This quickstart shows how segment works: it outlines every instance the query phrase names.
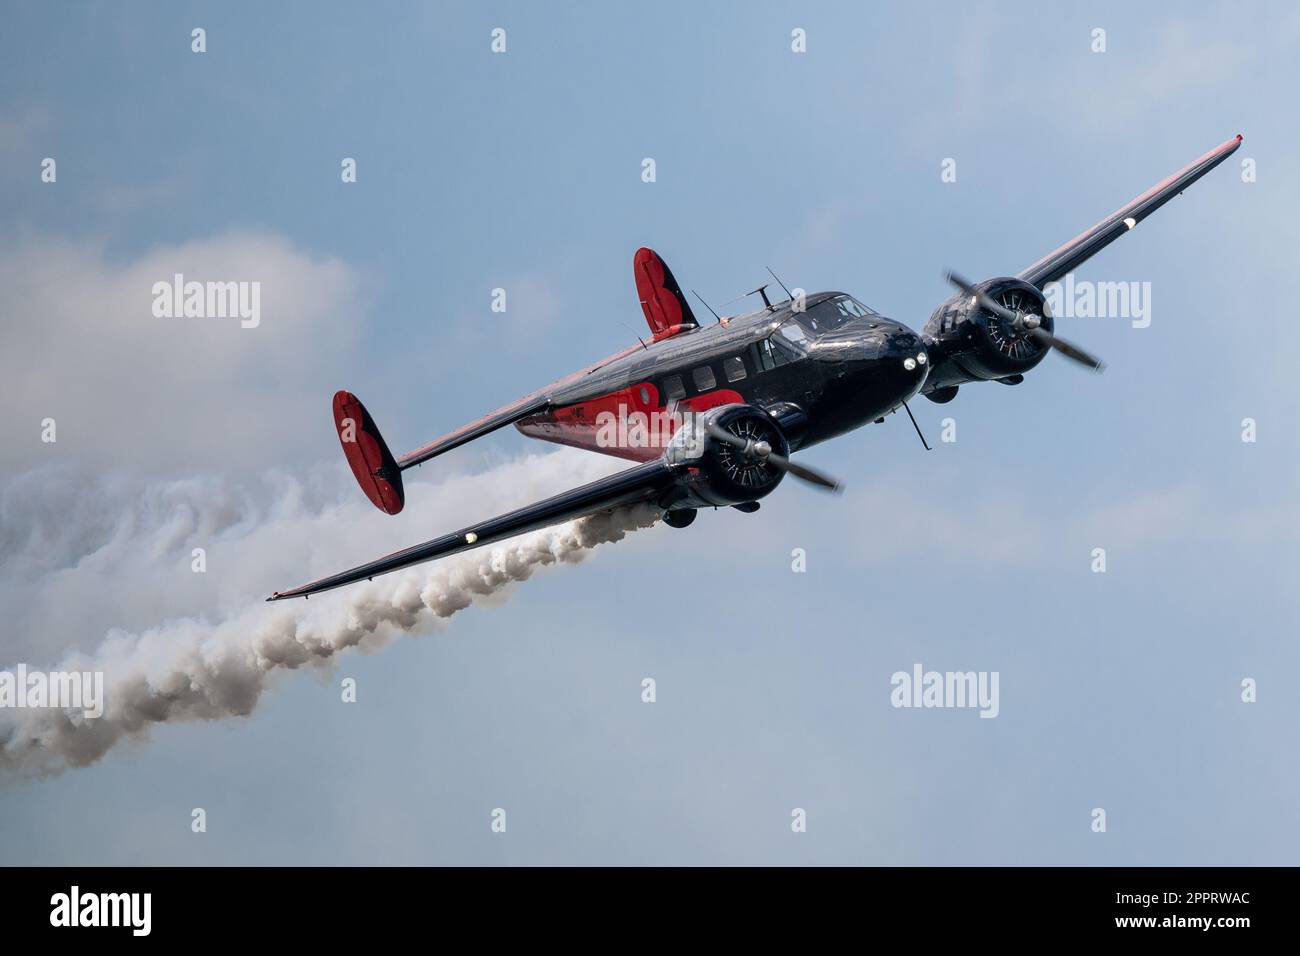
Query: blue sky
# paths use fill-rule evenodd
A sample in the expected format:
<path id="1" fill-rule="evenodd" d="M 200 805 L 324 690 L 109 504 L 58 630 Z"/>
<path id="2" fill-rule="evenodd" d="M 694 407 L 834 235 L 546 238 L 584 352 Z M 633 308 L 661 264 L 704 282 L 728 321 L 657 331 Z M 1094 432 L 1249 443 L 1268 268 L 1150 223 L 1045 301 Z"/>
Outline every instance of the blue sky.
<path id="1" fill-rule="evenodd" d="M 1293 102 L 1300 19 L 1289 4 L 1188 4 L 1168 13 L 1104 3 L 1060 12 L 1032 4 L 329 5 L 15 4 L 0 42 L 0 214 L 8 225 L 0 295 L 10 407 L 0 459 L 1 662 L 51 666 L 69 649 L 93 650 L 109 631 L 242 615 L 266 593 L 460 525 L 466 513 L 519 503 L 571 466 L 510 431 L 424 467 L 399 519 L 368 511 L 340 462 L 327 402 L 339 386 L 362 396 L 396 450 L 405 450 L 630 342 L 644 328 L 629 268 L 635 248 L 649 244 L 715 305 L 757 285 L 770 265 L 792 286 L 842 289 L 917 329 L 948 292 L 941 274 L 1011 275 L 1212 146 L 1244 132 L 1236 156 L 1078 272 L 1081 279 L 1151 282 L 1152 326 L 1085 318 L 1057 327 L 1110 363 L 1097 378 L 1051 356 L 1018 388 L 970 387 L 951 405 L 913 404 L 933 453 L 896 417 L 805 453 L 850 486 L 839 500 L 786 484 L 755 515 L 705 514 L 686 532 L 657 527 L 515 586 L 509 595 L 371 653 L 345 652 L 331 672 L 278 674 L 251 717 L 165 726 L 92 765 L 40 781 L 0 780 L 0 861 L 42 863 L 1290 863 L 1299 848 L 1293 751 L 1297 545 L 1297 328 L 1284 311 L 1300 245 Z M 151 321 L 147 286 L 174 268 L 221 269 L 266 282 L 266 317 L 257 331 Z M 892 709 L 889 676 L 912 667 L 1000 672 L 1001 714 Z M 190 574 L 190 547 L 211 550 L 207 575 Z M 36 439 L 45 415 L 60 423 L 55 446 Z M 341 677 L 358 680 L 358 703 L 339 703 Z M 357 158 L 358 183 L 340 183 L 341 158 Z M 489 311 L 493 287 L 510 293 L 505 316 Z M 956 419 L 957 442 L 936 442 L 942 418 Z M 190 832 L 191 808 L 208 810 L 208 833 Z M 508 833 L 488 829 L 494 807 L 508 809 Z M 489 52 L 492 28 L 507 29 L 507 53 Z M 189 52 L 193 27 L 207 29 L 207 53 Z M 57 184 L 39 181 L 45 156 L 57 158 Z M 790 832 L 793 807 L 808 810 L 808 832 Z M 1092 548 L 1107 548 L 1106 574 L 1089 570 Z M 791 549 L 807 551 L 808 573 L 791 573 Z M 658 702 L 641 703 L 642 678 L 657 680 Z M 1242 679 L 1258 681 L 1258 703 L 1240 701 Z M 807 30 L 807 54 L 790 52 L 793 28 Z M 1244 417 L 1258 421 L 1258 442 L 1240 441 Z M 1091 832 L 1094 807 L 1107 809 L 1107 833 Z M 641 182 L 642 158 L 656 159 L 657 182 Z"/>

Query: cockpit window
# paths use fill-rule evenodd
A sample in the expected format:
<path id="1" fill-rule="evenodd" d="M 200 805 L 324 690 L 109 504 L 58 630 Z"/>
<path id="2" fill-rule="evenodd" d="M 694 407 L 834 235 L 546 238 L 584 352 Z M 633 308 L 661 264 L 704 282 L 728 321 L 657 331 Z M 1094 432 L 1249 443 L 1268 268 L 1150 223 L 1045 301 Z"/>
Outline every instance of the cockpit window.
<path id="1" fill-rule="evenodd" d="M 796 320 L 807 330 L 814 333 L 836 329 L 847 322 L 858 318 L 877 317 L 878 313 L 847 295 L 839 295 L 819 303 L 796 315 Z"/>
<path id="2" fill-rule="evenodd" d="M 802 346 L 807 340 L 807 336 L 803 328 L 795 323 L 787 322 L 782 325 L 778 331 L 789 341 Z"/>
<path id="3" fill-rule="evenodd" d="M 849 296 L 842 296 L 832 300 L 840 308 L 857 317 L 878 316 L 878 313 Z"/>
<path id="4" fill-rule="evenodd" d="M 758 342 L 753 346 L 755 361 L 755 368 L 759 371 L 766 371 L 798 360 L 806 356 L 806 350 L 803 342 L 793 340 L 785 334 L 785 326 L 781 330 Z M 793 326 L 801 336 L 803 330 Z"/>

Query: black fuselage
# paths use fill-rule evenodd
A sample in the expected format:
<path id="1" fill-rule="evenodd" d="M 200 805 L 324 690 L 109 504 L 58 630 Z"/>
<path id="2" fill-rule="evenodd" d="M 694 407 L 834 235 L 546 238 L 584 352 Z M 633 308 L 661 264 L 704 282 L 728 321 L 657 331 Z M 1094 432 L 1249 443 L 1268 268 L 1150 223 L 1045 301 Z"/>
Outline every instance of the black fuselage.
<path id="1" fill-rule="evenodd" d="M 592 447 L 586 440 L 572 441 L 576 427 L 595 418 L 581 413 L 587 404 L 594 408 L 611 397 L 625 395 L 655 408 L 678 407 L 697 410 L 729 402 L 743 402 L 766 410 L 781 423 L 793 447 L 806 447 L 856 428 L 893 411 L 923 387 L 929 366 L 923 341 L 912 329 L 875 313 L 843 293 L 829 292 L 808 296 L 799 309 L 791 300 L 686 332 L 633 351 L 550 391 L 552 405 L 579 411 L 573 429 L 551 416 L 520 422 L 520 430 L 535 437 Z"/>

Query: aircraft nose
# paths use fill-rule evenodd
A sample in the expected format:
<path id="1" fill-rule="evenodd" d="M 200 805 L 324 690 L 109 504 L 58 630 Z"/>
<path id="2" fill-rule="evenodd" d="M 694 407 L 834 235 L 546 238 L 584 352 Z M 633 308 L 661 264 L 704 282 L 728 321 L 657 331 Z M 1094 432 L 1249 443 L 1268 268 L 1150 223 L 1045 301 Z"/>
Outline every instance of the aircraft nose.
<path id="1" fill-rule="evenodd" d="M 889 336 L 882 357 L 887 362 L 897 364 L 908 377 L 924 377 L 929 367 L 929 357 L 922 341 L 915 333 L 908 330 L 897 332 Z"/>

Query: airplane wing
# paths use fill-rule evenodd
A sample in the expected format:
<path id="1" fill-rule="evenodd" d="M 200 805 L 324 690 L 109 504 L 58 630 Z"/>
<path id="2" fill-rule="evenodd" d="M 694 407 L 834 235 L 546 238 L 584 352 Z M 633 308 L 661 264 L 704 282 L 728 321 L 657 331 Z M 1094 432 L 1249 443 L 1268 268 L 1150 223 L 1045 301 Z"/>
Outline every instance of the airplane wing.
<path id="1" fill-rule="evenodd" d="M 1222 162 L 1238 148 L 1243 137 L 1239 135 L 1214 148 L 1187 166 L 1158 183 L 1123 207 L 1024 270 L 1017 277 L 1040 288 L 1061 278 L 1132 228 Z"/>
<path id="2" fill-rule="evenodd" d="M 625 505 L 657 501 L 676 483 L 681 468 L 661 458 L 570 490 L 525 507 L 402 550 L 354 568 L 284 592 L 275 592 L 267 601 L 307 596 L 438 558 L 444 557 L 578 517 Z"/>

